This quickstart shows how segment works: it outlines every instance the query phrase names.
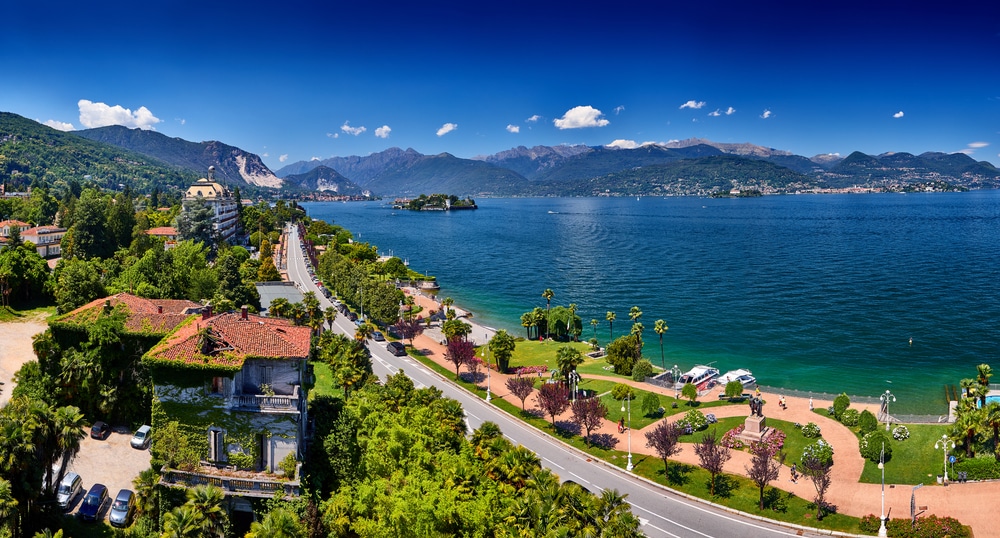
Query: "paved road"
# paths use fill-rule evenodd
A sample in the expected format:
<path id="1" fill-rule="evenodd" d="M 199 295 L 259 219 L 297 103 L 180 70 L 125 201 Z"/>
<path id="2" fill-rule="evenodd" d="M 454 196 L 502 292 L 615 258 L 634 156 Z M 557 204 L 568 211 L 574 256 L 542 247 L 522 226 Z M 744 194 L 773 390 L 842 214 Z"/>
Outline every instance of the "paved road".
<path id="1" fill-rule="evenodd" d="M 410 357 L 396 357 L 389 353 L 382 344 L 370 345 L 374 372 L 381 377 L 404 370 L 417 387 L 437 386 L 446 397 L 456 399 L 465 410 L 469 427 L 475 429 L 486 420 L 496 423 L 511 442 L 522 445 L 536 453 L 545 465 L 564 480 L 571 480 L 599 495 L 603 489 L 611 488 L 626 495 L 634 513 L 642 522 L 642 531 L 650 537 L 720 537 L 743 536 L 766 537 L 789 536 L 821 536 L 820 532 L 799 534 L 797 529 L 783 528 L 771 523 L 752 520 L 716 508 L 705 503 L 689 500 L 619 469 L 596 460 L 523 423 L 488 403 L 447 381 Z M 332 304 L 320 293 L 305 268 L 305 259 L 299 244 L 297 231 L 293 228 L 288 237 L 288 275 L 305 290 L 316 292 L 324 308 Z M 354 324 L 338 313 L 334 326 L 335 330 L 350 335 L 354 334 Z"/>

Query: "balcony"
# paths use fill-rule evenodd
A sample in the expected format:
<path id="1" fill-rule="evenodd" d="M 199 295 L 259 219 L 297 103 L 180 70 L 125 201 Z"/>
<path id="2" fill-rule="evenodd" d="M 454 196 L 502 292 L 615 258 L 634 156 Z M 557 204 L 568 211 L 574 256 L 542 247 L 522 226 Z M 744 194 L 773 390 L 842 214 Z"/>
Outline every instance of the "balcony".
<path id="1" fill-rule="evenodd" d="M 285 395 L 235 394 L 231 396 L 229 408 L 233 410 L 253 411 L 262 412 L 299 412 L 299 401 L 300 397 L 299 392 L 300 387 L 296 384 L 291 395 Z"/>
<path id="2" fill-rule="evenodd" d="M 172 469 L 165 467 L 161 470 L 162 484 L 189 487 L 200 485 L 213 485 L 219 487 L 227 495 L 261 498 L 273 498 L 276 492 L 280 492 L 285 500 L 289 500 L 298 497 L 300 493 L 300 483 L 296 480 L 287 480 L 269 479 L 259 474 L 254 477 L 244 477 L 230 476 L 231 471 L 220 469 L 213 473 L 211 467 L 202 466 L 203 472 L 191 472 Z"/>

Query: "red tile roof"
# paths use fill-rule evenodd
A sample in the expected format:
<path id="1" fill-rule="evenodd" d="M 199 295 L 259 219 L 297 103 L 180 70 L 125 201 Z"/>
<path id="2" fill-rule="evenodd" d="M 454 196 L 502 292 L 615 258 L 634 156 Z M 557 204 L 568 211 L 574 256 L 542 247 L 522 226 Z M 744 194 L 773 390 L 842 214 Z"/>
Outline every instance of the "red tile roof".
<path id="1" fill-rule="evenodd" d="M 102 315 L 106 303 L 113 309 L 120 304 L 124 305 L 128 313 L 125 324 L 126 331 L 133 333 L 159 333 L 164 334 L 172 330 L 191 315 L 200 311 L 202 305 L 193 301 L 166 299 L 148 299 L 125 293 L 120 293 L 109 297 L 97 299 L 62 316 L 55 321 L 73 325 L 85 325 L 93 322 Z"/>
<path id="2" fill-rule="evenodd" d="M 172 227 L 155 227 L 157 228 L 152 228 L 146 231 L 146 234 L 153 236 L 177 236 L 178 234 L 176 229 Z"/>
<path id="3" fill-rule="evenodd" d="M 307 359 L 310 348 L 311 328 L 303 326 L 296 326 L 288 320 L 264 317 L 248 314 L 245 320 L 239 312 L 229 312 L 198 320 L 179 327 L 176 332 L 155 346 L 146 356 L 153 360 L 195 365 L 209 365 L 239 369 L 247 358 L 288 359 Z M 211 341 L 206 344 L 200 332 L 206 327 Z"/>

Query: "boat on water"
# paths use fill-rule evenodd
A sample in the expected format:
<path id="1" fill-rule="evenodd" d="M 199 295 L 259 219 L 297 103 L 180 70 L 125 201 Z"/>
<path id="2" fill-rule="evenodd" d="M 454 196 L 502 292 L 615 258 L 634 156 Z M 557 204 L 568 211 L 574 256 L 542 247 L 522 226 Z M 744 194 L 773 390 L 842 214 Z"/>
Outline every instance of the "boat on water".
<path id="1" fill-rule="evenodd" d="M 719 384 L 725 385 L 732 381 L 739 381 L 745 388 L 752 387 L 756 384 L 756 380 L 751 371 L 744 369 L 735 369 L 727 372 L 719 377 L 718 380 Z"/>
<path id="2" fill-rule="evenodd" d="M 717 368 L 703 365 L 698 365 L 680 376 L 678 380 L 677 386 L 682 387 L 689 382 L 694 385 L 700 390 L 704 390 L 710 387 L 713 381 L 719 376 L 720 372 Z"/>

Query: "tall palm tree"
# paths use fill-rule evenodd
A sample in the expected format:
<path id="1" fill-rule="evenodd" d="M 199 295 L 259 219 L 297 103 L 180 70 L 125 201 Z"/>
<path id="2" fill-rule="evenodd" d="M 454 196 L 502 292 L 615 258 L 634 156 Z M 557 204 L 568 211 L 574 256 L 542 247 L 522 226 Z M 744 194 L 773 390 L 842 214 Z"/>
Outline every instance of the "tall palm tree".
<path id="1" fill-rule="evenodd" d="M 578 308 L 577 303 L 570 303 L 568 307 L 569 313 L 569 318 L 567 322 L 567 334 L 572 337 L 574 341 L 579 341 L 579 331 L 577 330 L 576 317 L 577 319 L 576 312 Z"/>
<path id="2" fill-rule="evenodd" d="M 80 442 L 85 436 L 84 429 L 86 424 L 84 416 L 76 406 L 63 406 L 55 410 L 53 416 L 54 431 L 58 452 L 52 459 L 59 459 L 59 467 L 55 477 L 49 484 L 54 489 L 56 484 L 60 483 L 70 462 L 74 459 L 80 448 Z"/>
<path id="3" fill-rule="evenodd" d="M 638 321 L 642 317 L 643 313 L 638 306 L 634 306 L 630 308 L 629 316 L 630 320 L 634 323 Z"/>
<path id="4" fill-rule="evenodd" d="M 520 319 L 521 324 L 526 330 L 526 336 L 530 341 L 531 337 L 530 329 L 533 324 L 533 317 L 531 311 L 523 313 Z"/>
<path id="5" fill-rule="evenodd" d="M 607 311 L 606 315 L 606 319 L 609 324 L 609 342 L 613 340 L 613 323 L 616 318 L 615 312 L 611 311 Z"/>
<path id="6" fill-rule="evenodd" d="M 356 329 L 355 334 L 355 338 L 359 341 L 365 341 L 371 336 L 374 331 L 374 327 L 370 323 L 366 322 L 359 325 Z"/>
<path id="7" fill-rule="evenodd" d="M 546 299 L 547 304 L 546 309 L 546 317 L 545 315 L 546 323 L 546 337 L 548 337 L 548 316 L 550 308 L 550 304 L 551 300 L 554 296 L 554 292 L 551 289 L 547 288 L 542 292 L 542 296 Z"/>
<path id="8" fill-rule="evenodd" d="M 135 491 L 136 499 L 136 510 L 138 514 L 148 514 L 155 519 L 156 513 L 156 505 L 155 488 L 159 481 L 159 473 L 152 467 L 141 472 L 132 482 Z"/>
<path id="9" fill-rule="evenodd" d="M 202 536 L 203 522 L 203 517 L 194 506 L 186 504 L 176 508 L 170 512 L 165 514 L 163 518 L 163 532 L 160 538 L 193 538 Z"/>
<path id="10" fill-rule="evenodd" d="M 282 508 L 275 508 L 268 513 L 260 522 L 253 522 L 250 529 L 245 538 L 303 538 L 307 535 L 304 527 L 300 523 L 297 516 L 289 510 Z"/>
<path id="11" fill-rule="evenodd" d="M 451 307 L 454 303 L 454 299 L 450 297 L 445 297 L 441 302 L 442 306 L 445 307 L 445 313 L 446 317 L 447 315 L 451 310 L 450 306 Z"/>
<path id="12" fill-rule="evenodd" d="M 982 422 L 980 419 L 980 412 L 977 410 L 968 410 L 960 414 L 953 427 L 953 435 L 959 438 L 968 458 L 974 457 L 975 440 L 982 428 Z"/>
<path id="13" fill-rule="evenodd" d="M 592 326 L 594 339 L 596 339 L 597 338 L 596 333 L 596 329 L 599 323 L 597 319 L 591 319 L 590 323 Z"/>
<path id="14" fill-rule="evenodd" d="M 324 319 L 328 324 L 331 331 L 333 328 L 333 324 L 336 318 L 337 311 L 333 306 L 329 306 L 324 310 L 323 315 Z"/>
<path id="15" fill-rule="evenodd" d="M 535 336 L 541 339 L 541 328 L 544 322 L 546 329 L 547 333 L 547 316 L 545 312 L 540 308 L 537 307 L 532 310 L 533 323 L 536 329 L 535 332 Z"/>
<path id="16" fill-rule="evenodd" d="M 211 485 L 199 485 L 186 491 L 187 500 L 186 504 L 196 509 L 203 516 L 202 531 L 202 536 L 210 536 L 219 537 L 224 536 L 228 522 L 228 515 L 223 506 L 225 495 L 221 488 Z"/>
<path id="17" fill-rule="evenodd" d="M 7 479 L 0 478 L 0 528 L 3 528 L 13 521 L 17 513 L 18 502 L 13 496 L 11 484 Z"/>
<path id="18" fill-rule="evenodd" d="M 663 346 L 663 337 L 664 333 L 669 329 L 664 320 L 659 319 L 655 321 L 654 331 L 658 336 L 661 349 L 661 367 L 665 369 L 665 360 Z"/>
<path id="19" fill-rule="evenodd" d="M 989 403 L 982 411 L 982 419 L 984 426 L 990 429 L 992 433 L 993 452 L 996 460 L 1000 462 L 1000 403 L 994 402 Z"/>
<path id="20" fill-rule="evenodd" d="M 971 378 L 965 378 L 960 381 L 960 385 L 961 389 L 965 392 L 964 397 L 967 398 L 973 398 L 976 392 L 977 384 L 976 380 Z"/>
<path id="21" fill-rule="evenodd" d="M 583 357 L 579 350 L 569 345 L 558 348 L 557 353 L 557 365 L 564 379 L 568 379 L 569 373 L 575 370 L 577 366 L 583 363 Z"/>
<path id="22" fill-rule="evenodd" d="M 977 366 L 977 380 L 979 387 L 980 406 L 985 408 L 986 402 L 986 396 L 989 391 L 989 381 L 993 374 L 991 366 L 985 363 Z"/>

